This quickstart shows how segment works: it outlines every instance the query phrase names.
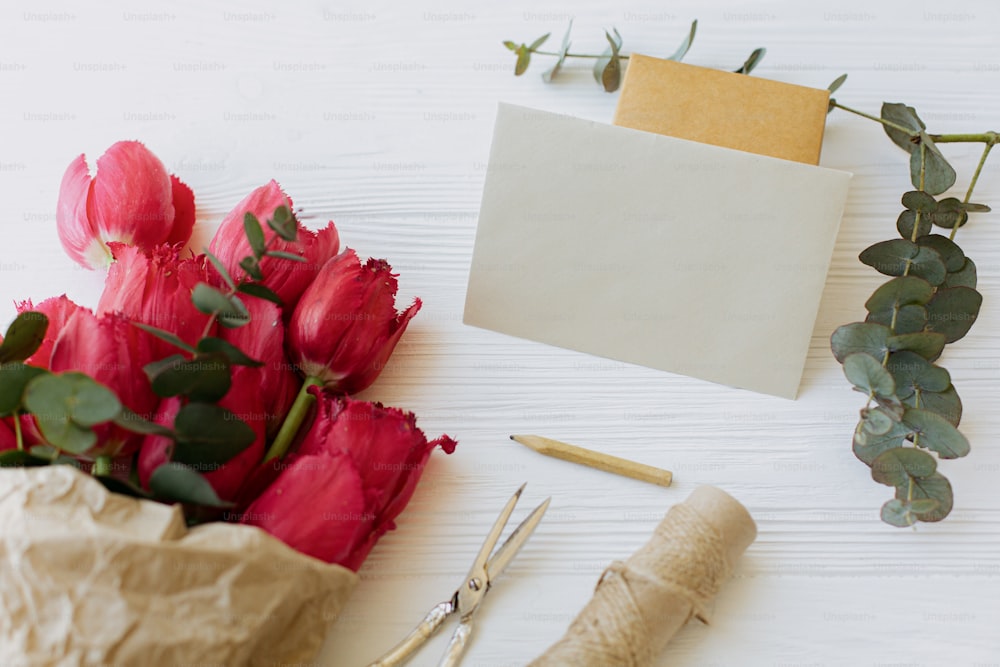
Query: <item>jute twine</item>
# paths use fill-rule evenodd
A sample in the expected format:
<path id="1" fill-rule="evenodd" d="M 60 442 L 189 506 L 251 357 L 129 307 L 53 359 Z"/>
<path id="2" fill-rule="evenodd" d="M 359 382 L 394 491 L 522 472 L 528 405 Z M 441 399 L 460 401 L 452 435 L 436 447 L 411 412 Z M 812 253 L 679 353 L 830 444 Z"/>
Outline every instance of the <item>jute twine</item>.
<path id="1" fill-rule="evenodd" d="M 597 584 L 593 598 L 572 623 L 563 638 L 532 663 L 530 667 L 572 666 L 577 667 L 645 667 L 651 664 L 669 640 L 692 616 L 708 623 L 708 606 L 732 571 L 732 565 L 727 557 L 728 544 L 724 535 L 701 514 L 682 502 L 672 507 L 657 527 L 651 539 L 625 562 L 615 561 L 605 570 Z"/>

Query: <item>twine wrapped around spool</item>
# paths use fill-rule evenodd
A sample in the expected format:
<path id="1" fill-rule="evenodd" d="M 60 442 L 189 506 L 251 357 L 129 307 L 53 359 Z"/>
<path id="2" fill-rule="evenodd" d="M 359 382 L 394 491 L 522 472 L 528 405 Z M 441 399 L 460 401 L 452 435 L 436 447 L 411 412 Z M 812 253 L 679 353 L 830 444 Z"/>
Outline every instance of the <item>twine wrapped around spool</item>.
<path id="1" fill-rule="evenodd" d="M 530 663 L 529 667 L 647 667 L 685 623 L 693 616 L 708 622 L 707 607 L 732 572 L 738 559 L 757 536 L 756 525 L 744 506 L 717 487 L 703 486 L 696 489 L 686 501 L 671 508 L 648 542 L 624 562 L 615 561 L 602 574 L 592 598 L 571 624 L 565 635 L 544 654 Z"/>

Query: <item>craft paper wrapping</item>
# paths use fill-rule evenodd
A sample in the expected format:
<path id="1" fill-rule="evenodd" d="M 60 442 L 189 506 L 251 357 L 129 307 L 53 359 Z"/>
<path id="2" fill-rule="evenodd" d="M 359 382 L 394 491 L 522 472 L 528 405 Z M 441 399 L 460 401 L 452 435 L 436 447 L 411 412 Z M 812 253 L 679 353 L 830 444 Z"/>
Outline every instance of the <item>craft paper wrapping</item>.
<path id="1" fill-rule="evenodd" d="M 829 101 L 829 91 L 702 67 L 636 54 L 631 54 L 614 118 L 614 124 L 691 140 L 816 165 L 819 160 Z"/>
<path id="2" fill-rule="evenodd" d="M 104 665 L 108 666 L 177 667 L 181 665 L 273 665 L 305 663 L 314 657 L 357 580 L 354 572 L 301 555 L 259 529 L 220 522 L 186 529 L 179 508 L 108 493 L 100 483 L 68 465 L 0 471 L 0 664 L 6 667 Z"/>
<path id="3" fill-rule="evenodd" d="M 499 106 L 472 260 L 464 313 L 464 322 L 515 336 L 792 399 L 797 392 L 851 177 L 848 173 L 510 105 Z"/>

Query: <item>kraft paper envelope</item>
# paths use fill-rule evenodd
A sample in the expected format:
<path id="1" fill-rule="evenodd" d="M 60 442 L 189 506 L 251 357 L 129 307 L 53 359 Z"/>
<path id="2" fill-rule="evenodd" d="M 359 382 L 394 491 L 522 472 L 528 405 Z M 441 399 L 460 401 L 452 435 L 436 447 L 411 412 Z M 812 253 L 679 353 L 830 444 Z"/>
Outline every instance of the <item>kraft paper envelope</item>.
<path id="1" fill-rule="evenodd" d="M 505 104 L 499 105 L 467 290 L 464 321 L 468 324 L 537 341 L 788 398 L 796 396 L 851 175 L 843 172 Z"/>

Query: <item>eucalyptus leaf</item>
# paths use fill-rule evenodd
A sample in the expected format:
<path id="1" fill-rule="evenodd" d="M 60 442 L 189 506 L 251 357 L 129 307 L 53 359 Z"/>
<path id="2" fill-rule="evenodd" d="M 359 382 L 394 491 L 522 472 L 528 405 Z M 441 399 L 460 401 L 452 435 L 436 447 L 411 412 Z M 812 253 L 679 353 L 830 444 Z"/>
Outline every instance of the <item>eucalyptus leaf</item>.
<path id="1" fill-rule="evenodd" d="M 206 248 L 202 251 L 214 267 L 230 290 L 235 290 L 235 283 L 228 270 L 219 259 Z"/>
<path id="2" fill-rule="evenodd" d="M 939 473 L 935 473 L 927 478 L 913 480 L 912 491 L 908 485 L 896 488 L 896 497 L 902 500 L 912 495 L 911 502 L 926 499 L 933 499 L 938 503 L 934 510 L 916 513 L 920 521 L 927 522 L 935 522 L 943 519 L 951 512 L 953 505 L 953 494 L 951 486 L 947 479 Z"/>
<path id="3" fill-rule="evenodd" d="M 734 71 L 734 73 L 741 74 L 750 74 L 761 62 L 766 54 L 766 48 L 760 47 L 753 50 L 741 67 Z"/>
<path id="4" fill-rule="evenodd" d="M 601 74 L 601 82 L 606 92 L 613 92 L 617 90 L 620 85 L 622 72 L 620 56 L 619 55 L 620 37 L 616 34 L 615 38 L 606 32 L 605 34 L 610 46 L 611 52 L 611 56 L 604 68 Z M 618 42 L 614 41 L 617 37 Z"/>
<path id="5" fill-rule="evenodd" d="M 942 392 L 951 386 L 950 375 L 946 369 L 933 365 L 920 355 L 910 351 L 901 351 L 889 355 L 886 367 L 893 377 L 896 385 L 896 396 L 904 400 L 916 391 Z"/>
<path id="6" fill-rule="evenodd" d="M 884 452 L 878 456 L 872 465 L 872 477 L 876 482 L 889 486 L 897 487 L 908 484 L 911 478 L 925 478 L 933 475 L 937 467 L 934 457 L 919 449 L 912 447 L 899 447 Z"/>
<path id="7" fill-rule="evenodd" d="M 977 283 L 977 273 L 976 266 L 971 258 L 967 257 L 961 269 L 948 274 L 941 286 L 946 288 L 955 287 L 967 287 L 975 290 Z"/>
<path id="8" fill-rule="evenodd" d="M 905 438 L 913 432 L 902 423 L 895 422 L 889 432 L 882 434 L 873 434 L 863 428 L 856 429 L 852 450 L 858 459 L 870 466 L 883 452 L 904 446 Z"/>
<path id="9" fill-rule="evenodd" d="M 898 232 L 902 238 L 909 240 L 914 237 L 914 226 L 918 226 L 916 236 L 918 237 L 930 234 L 933 228 L 932 222 L 933 218 L 931 214 L 927 213 L 922 213 L 919 222 L 917 220 L 916 212 L 909 210 L 905 210 L 898 216 L 896 226 Z"/>
<path id="10" fill-rule="evenodd" d="M 284 303 L 280 296 L 264 285 L 257 283 L 241 283 L 238 287 L 238 291 L 242 293 L 269 301 L 281 307 Z"/>
<path id="11" fill-rule="evenodd" d="M 279 258 L 290 261 L 301 263 L 307 262 L 306 258 L 300 255 L 290 252 L 273 250 L 269 250 L 264 254 L 270 257 Z"/>
<path id="12" fill-rule="evenodd" d="M 195 401 L 218 401 L 227 394 L 231 386 L 231 374 L 230 363 L 223 353 L 200 353 L 190 360 L 173 358 L 170 364 L 157 369 L 151 380 L 152 388 L 157 395 L 162 397 L 185 396 Z"/>
<path id="13" fill-rule="evenodd" d="M 36 467 L 50 465 L 50 460 L 35 456 L 26 451 L 17 449 L 9 449 L 0 452 L 0 468 L 15 467 Z"/>
<path id="14" fill-rule="evenodd" d="M 14 320 L 7 329 L 0 347 L 0 363 L 6 363 L 25 360 L 37 351 L 43 340 L 49 323 L 47 316 L 40 312 L 34 311 L 26 311 L 18 314 Z"/>
<path id="15" fill-rule="evenodd" d="M 573 20 L 571 19 L 564 35 L 560 49 L 558 58 L 555 64 L 549 69 L 543 73 L 542 78 L 547 83 L 551 82 L 554 77 L 560 70 L 565 61 L 571 44 L 570 39 L 573 24 Z"/>
<path id="16" fill-rule="evenodd" d="M 516 51 L 518 46 L 516 43 L 510 40 L 506 40 L 501 43 L 511 51 Z"/>
<path id="17" fill-rule="evenodd" d="M 605 84 L 604 75 L 606 70 L 610 65 L 613 55 L 620 50 L 622 43 L 622 38 L 616 29 L 612 27 L 613 38 L 606 32 L 605 34 L 611 44 L 606 48 L 599 58 L 596 59 L 594 64 L 593 73 L 595 80 L 603 86 L 607 92 L 612 92 L 617 89 L 617 86 L 609 91 Z"/>
<path id="18" fill-rule="evenodd" d="M 128 408 L 123 406 L 121 413 L 114 420 L 115 424 L 131 432 L 148 435 L 158 435 L 168 437 L 172 437 L 173 433 L 170 429 L 154 422 L 152 422 L 135 413 Z"/>
<path id="19" fill-rule="evenodd" d="M 941 153 L 929 135 L 925 132 L 920 132 L 920 150 L 913 151 L 910 157 L 911 181 L 915 187 L 921 188 L 931 194 L 936 195 L 945 192 L 956 182 L 957 174 Z"/>
<path id="20" fill-rule="evenodd" d="M 865 353 L 854 353 L 847 356 L 843 362 L 845 377 L 862 393 L 886 396 L 895 395 L 895 385 L 892 375 L 882 365 L 880 361 Z"/>
<path id="21" fill-rule="evenodd" d="M 39 374 L 27 384 L 22 403 L 36 418 L 40 423 L 50 419 L 57 423 L 70 422 L 85 429 L 91 426 L 113 420 L 118 416 L 122 408 L 120 401 L 115 393 L 83 373 L 71 372 L 57 374 Z"/>
<path id="22" fill-rule="evenodd" d="M 961 419 L 963 407 L 959 396 L 955 388 L 952 386 L 942 392 L 922 392 L 919 396 L 915 394 L 902 401 L 909 407 L 918 407 L 936 413 L 953 425 L 957 427 Z M 919 407 L 917 404 L 919 397 Z"/>
<path id="23" fill-rule="evenodd" d="M 173 455 L 173 460 L 203 469 L 220 465 L 230 460 L 251 445 L 256 440 L 256 434 L 252 428 L 227 409 L 211 403 L 192 402 L 181 408 L 174 421 L 176 440 Z"/>
<path id="24" fill-rule="evenodd" d="M 954 272 L 959 270 L 964 266 L 966 258 L 963 251 L 955 242 L 944 236 L 936 234 L 932 234 L 919 237 L 916 242 L 919 246 L 931 248 L 937 252 L 945 266 L 947 272 Z"/>
<path id="25" fill-rule="evenodd" d="M 872 435 L 884 435 L 890 432 L 896 422 L 888 412 L 880 408 L 865 408 L 861 410 L 861 422 L 865 430 Z"/>
<path id="26" fill-rule="evenodd" d="M 926 306 L 928 316 L 927 325 L 927 330 L 944 334 L 948 343 L 954 342 L 965 336 L 977 319 L 982 302 L 982 295 L 970 287 L 960 286 L 938 289 Z"/>
<path id="27" fill-rule="evenodd" d="M 901 198 L 901 202 L 907 209 L 929 213 L 934 212 L 937 208 L 938 204 L 936 199 L 931 195 L 926 192 L 918 190 L 905 192 Z"/>
<path id="28" fill-rule="evenodd" d="M 914 524 L 918 520 L 912 511 L 910 505 L 899 499 L 893 498 L 886 502 L 882 507 L 880 513 L 880 517 L 884 522 L 897 527 L 908 527 Z"/>
<path id="29" fill-rule="evenodd" d="M 25 390 L 29 382 L 38 376 L 47 373 L 47 370 L 25 364 L 19 361 L 0 364 L 0 417 L 5 417 L 13 415 L 21 409 Z"/>
<path id="30" fill-rule="evenodd" d="M 843 84 L 848 78 L 848 73 L 843 73 L 832 82 L 828 85 L 827 89 L 831 95 L 837 91 Z"/>
<path id="31" fill-rule="evenodd" d="M 188 466 L 174 462 L 161 465 L 152 472 L 149 481 L 149 487 L 155 497 L 164 500 L 218 508 L 233 507 L 232 503 L 222 501 L 218 496 L 209 482 L 200 474 Z"/>
<path id="32" fill-rule="evenodd" d="M 210 354 L 221 354 L 233 365 L 237 365 L 253 367 L 259 367 L 265 364 L 250 357 L 237 347 L 225 340 L 214 337 L 206 337 L 199 340 L 197 350 L 199 353 Z"/>
<path id="33" fill-rule="evenodd" d="M 858 352 L 864 352 L 879 360 L 889 349 L 887 342 L 891 332 L 886 326 L 873 323 L 851 323 L 838 328 L 831 336 L 831 347 L 836 359 L 842 364 L 848 355 Z"/>
<path id="34" fill-rule="evenodd" d="M 240 261 L 240 266 L 249 278 L 253 280 L 264 280 L 264 275 L 260 267 L 259 261 L 255 257 L 247 256 Z"/>
<path id="35" fill-rule="evenodd" d="M 144 489 L 128 481 L 111 476 L 95 475 L 94 477 L 110 491 L 114 493 L 125 495 L 130 497 L 147 499 L 152 498 L 152 494 L 148 492 Z"/>
<path id="36" fill-rule="evenodd" d="M 961 432 L 945 418 L 931 411 L 920 408 L 912 408 L 905 411 L 902 422 L 921 437 L 914 442 L 920 446 L 934 451 L 943 459 L 952 459 L 962 457 L 968 454 L 970 450 L 969 442 Z"/>
<path id="37" fill-rule="evenodd" d="M 924 279 L 913 276 L 900 276 L 886 282 L 875 291 L 865 304 L 866 309 L 870 312 L 891 311 L 898 307 L 913 304 L 924 305 L 930 300 L 934 292 L 933 287 Z"/>
<path id="38" fill-rule="evenodd" d="M 241 320 L 249 318 L 249 313 L 236 296 L 231 297 L 224 294 L 215 288 L 205 283 L 198 283 L 192 293 L 192 301 L 198 310 L 209 315 L 218 314 L 220 323 L 224 324 L 226 319 Z"/>
<path id="39" fill-rule="evenodd" d="M 893 311 L 880 311 L 876 313 L 872 313 L 866 318 L 866 322 L 873 322 L 882 324 L 886 326 L 893 326 L 893 330 L 897 335 L 902 334 L 915 333 L 925 330 L 928 318 L 927 311 L 924 306 L 916 305 L 908 305 L 900 308 L 893 323 Z"/>
<path id="40" fill-rule="evenodd" d="M 538 38 L 528 47 L 530 51 L 534 52 L 543 44 L 544 44 L 551 35 L 551 33 L 546 33 L 546 34 Z"/>
<path id="41" fill-rule="evenodd" d="M 900 103 L 883 103 L 881 110 L 881 118 L 885 120 L 908 129 L 908 134 L 883 124 L 883 129 L 892 141 L 898 146 L 909 153 L 913 153 L 917 149 L 916 139 L 921 131 L 926 127 L 917 115 L 915 109 Z"/>
<path id="42" fill-rule="evenodd" d="M 297 240 L 298 229 L 296 220 L 287 206 L 283 205 L 275 209 L 271 218 L 267 220 L 267 225 L 283 240 L 293 242 Z"/>
<path id="43" fill-rule="evenodd" d="M 263 230 L 259 220 L 253 213 L 249 211 L 245 213 L 243 223 L 246 237 L 255 257 L 258 259 L 263 256 L 266 249 L 266 242 Z"/>
<path id="44" fill-rule="evenodd" d="M 931 224 L 948 229 L 952 229 L 956 226 L 961 227 L 965 225 L 968 219 L 967 205 L 953 196 L 939 201 L 934 211 L 928 214 Z"/>
<path id="45" fill-rule="evenodd" d="M 173 333 L 159 328 L 136 322 L 132 322 L 132 325 L 178 348 L 194 354 L 195 348 L 184 341 Z"/>
<path id="46" fill-rule="evenodd" d="M 666 60 L 681 61 L 690 49 L 693 43 L 696 34 L 698 21 L 693 20 L 690 29 L 684 40 L 675 51 L 675 52 L 666 58 Z"/>
<path id="47" fill-rule="evenodd" d="M 939 333 L 927 332 L 916 332 L 918 333 L 903 334 L 889 337 L 886 342 L 890 352 L 898 352 L 906 350 L 913 352 L 930 361 L 937 359 L 941 354 L 946 343 L 945 335 Z"/>
<path id="48" fill-rule="evenodd" d="M 914 243 L 905 239 L 895 239 L 876 243 L 862 251 L 859 256 L 859 260 L 863 263 L 886 275 L 897 276 L 902 276 L 908 265 L 908 262 L 917 256 L 920 248 Z"/>

